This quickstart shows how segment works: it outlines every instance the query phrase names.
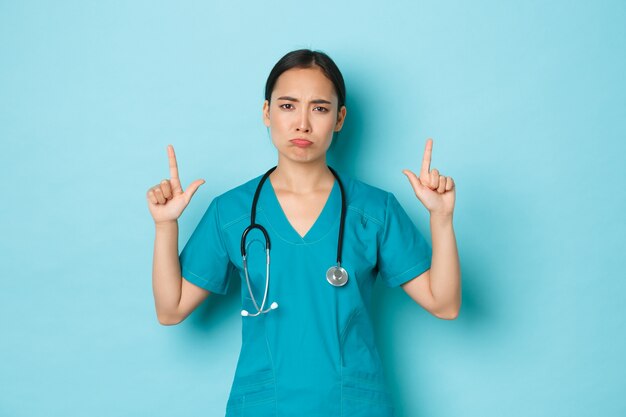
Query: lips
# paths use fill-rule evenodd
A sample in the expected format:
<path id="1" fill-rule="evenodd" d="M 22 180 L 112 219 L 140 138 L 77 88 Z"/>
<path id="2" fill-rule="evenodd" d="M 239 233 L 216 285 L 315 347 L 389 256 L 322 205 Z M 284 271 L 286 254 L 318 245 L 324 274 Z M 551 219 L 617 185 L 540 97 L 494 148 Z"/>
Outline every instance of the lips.
<path id="1" fill-rule="evenodd" d="M 312 142 L 308 140 L 300 138 L 296 138 L 289 141 L 298 146 L 307 146 L 312 144 Z"/>

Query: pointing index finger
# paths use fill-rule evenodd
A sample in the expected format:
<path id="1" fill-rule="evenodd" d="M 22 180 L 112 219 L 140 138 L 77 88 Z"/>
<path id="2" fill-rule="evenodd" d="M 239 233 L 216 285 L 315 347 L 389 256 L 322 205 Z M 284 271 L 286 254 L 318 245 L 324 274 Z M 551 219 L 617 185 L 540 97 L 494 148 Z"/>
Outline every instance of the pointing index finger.
<path id="1" fill-rule="evenodd" d="M 168 157 L 169 161 L 170 177 L 171 180 L 177 181 L 179 180 L 178 175 L 178 171 L 176 158 L 173 146 L 172 145 L 168 145 Z"/>
<path id="2" fill-rule="evenodd" d="M 426 144 L 423 159 L 421 169 L 421 174 L 425 174 L 428 175 L 430 171 L 430 167 L 432 152 L 432 148 L 433 142 L 431 138 L 428 138 Z"/>
<path id="3" fill-rule="evenodd" d="M 167 154 L 170 164 L 170 178 L 173 179 L 175 178 L 178 179 L 178 165 L 176 162 L 176 155 L 174 152 L 174 147 L 171 145 L 167 145 Z"/>

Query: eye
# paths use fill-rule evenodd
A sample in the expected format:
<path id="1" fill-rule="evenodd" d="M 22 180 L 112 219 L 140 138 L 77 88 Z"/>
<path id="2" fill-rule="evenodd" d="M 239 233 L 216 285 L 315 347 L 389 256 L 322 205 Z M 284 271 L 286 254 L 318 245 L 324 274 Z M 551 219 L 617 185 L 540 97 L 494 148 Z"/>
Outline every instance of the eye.
<path id="1" fill-rule="evenodd" d="M 279 107 L 284 108 L 286 108 L 283 106 L 290 106 L 294 107 L 289 103 L 284 103 L 286 104 L 279 105 Z"/>
<path id="2" fill-rule="evenodd" d="M 322 112 L 328 112 L 328 109 L 324 107 L 320 106 L 314 108 L 317 109 L 321 109 Z"/>

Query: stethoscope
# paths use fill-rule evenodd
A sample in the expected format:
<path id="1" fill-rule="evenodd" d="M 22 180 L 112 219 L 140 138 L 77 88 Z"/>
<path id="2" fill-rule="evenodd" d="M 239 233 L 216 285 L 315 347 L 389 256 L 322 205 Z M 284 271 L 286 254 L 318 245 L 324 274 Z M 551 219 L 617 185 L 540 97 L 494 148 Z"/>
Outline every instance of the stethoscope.
<path id="1" fill-rule="evenodd" d="M 257 312 L 251 315 L 247 310 L 241 310 L 241 315 L 253 317 L 262 313 L 266 313 L 277 308 L 278 304 L 273 301 L 269 309 L 264 309 L 268 292 L 269 285 L 270 265 L 270 238 L 265 228 L 259 224 L 255 223 L 256 211 L 256 206 L 261 189 L 264 182 L 267 178 L 278 166 L 274 166 L 267 171 L 259 182 L 254 195 L 251 212 L 251 224 L 244 230 L 241 240 L 241 251 L 246 281 L 250 296 Z M 263 234 L 265 239 L 266 261 L 266 280 L 263 300 L 260 307 L 257 303 L 251 289 L 246 259 L 247 255 L 245 246 L 247 234 L 255 228 L 260 230 Z M 343 233 L 346 213 L 344 189 L 341 181 L 338 175 L 334 169 L 329 166 L 328 167 L 335 177 L 340 187 L 342 203 L 340 224 L 338 240 L 337 259 L 337 264 L 330 267 L 326 273 L 326 279 L 332 285 L 337 287 L 345 285 L 348 280 L 348 273 L 341 265 L 342 253 Z"/>

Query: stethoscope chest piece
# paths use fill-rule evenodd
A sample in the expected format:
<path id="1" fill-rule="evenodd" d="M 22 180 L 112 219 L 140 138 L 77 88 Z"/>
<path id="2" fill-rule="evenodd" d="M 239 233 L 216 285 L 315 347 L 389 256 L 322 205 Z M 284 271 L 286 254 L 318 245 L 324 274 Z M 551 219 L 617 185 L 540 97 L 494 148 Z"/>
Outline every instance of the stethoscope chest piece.
<path id="1" fill-rule="evenodd" d="M 348 275 L 346 270 L 342 266 L 336 265 L 338 266 L 332 266 L 327 270 L 326 274 L 326 278 L 329 283 L 334 286 L 342 286 L 346 284 L 348 280 Z"/>

